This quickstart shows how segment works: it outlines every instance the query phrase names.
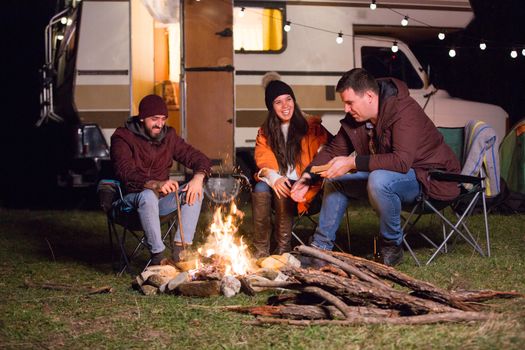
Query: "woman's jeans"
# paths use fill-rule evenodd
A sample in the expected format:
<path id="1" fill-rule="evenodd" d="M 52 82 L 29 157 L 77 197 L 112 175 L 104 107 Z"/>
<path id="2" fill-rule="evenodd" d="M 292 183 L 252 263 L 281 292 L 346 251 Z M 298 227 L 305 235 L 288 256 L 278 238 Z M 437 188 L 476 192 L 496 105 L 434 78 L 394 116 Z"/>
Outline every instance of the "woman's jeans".
<path id="1" fill-rule="evenodd" d="M 187 192 L 173 192 L 164 197 L 158 198 L 154 191 L 147 189 L 141 192 L 128 194 L 124 196 L 124 203 L 120 200 L 116 203 L 117 207 L 127 206 L 137 211 L 151 253 L 158 253 L 164 250 L 165 246 L 162 240 L 161 231 L 160 216 L 165 216 L 177 210 L 177 203 L 175 195 L 178 193 L 181 206 L 181 218 L 184 235 L 185 244 L 192 244 L 202 204 L 202 197 L 192 205 L 186 204 L 184 199 Z M 180 232 L 180 228 L 178 226 L 175 237 L 175 242 L 182 242 Z"/>
<path id="2" fill-rule="evenodd" d="M 384 239 L 392 241 L 397 245 L 401 245 L 403 237 L 400 217 L 402 205 L 414 203 L 421 192 L 420 185 L 416 178 L 414 170 L 410 169 L 407 174 L 385 170 L 375 170 L 371 172 L 359 172 L 343 175 L 337 178 L 325 180 L 323 199 L 319 219 L 319 224 L 313 237 L 312 246 L 327 250 L 332 250 L 336 237 L 336 233 L 346 209 L 350 198 L 356 198 L 356 190 L 365 185 L 370 203 L 378 215 L 380 222 L 379 230 Z"/>

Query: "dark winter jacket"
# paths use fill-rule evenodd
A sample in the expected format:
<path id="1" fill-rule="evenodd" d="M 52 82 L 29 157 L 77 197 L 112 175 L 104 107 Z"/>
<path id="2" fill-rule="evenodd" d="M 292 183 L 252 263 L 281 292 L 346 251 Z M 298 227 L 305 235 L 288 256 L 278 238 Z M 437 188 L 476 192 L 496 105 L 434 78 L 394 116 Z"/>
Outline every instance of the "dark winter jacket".
<path id="1" fill-rule="evenodd" d="M 358 171 L 372 171 L 380 169 L 406 173 L 412 168 L 425 193 L 433 198 L 441 200 L 449 200 L 455 198 L 459 193 L 458 183 L 430 180 L 428 173 L 430 169 L 438 169 L 458 173 L 460 172 L 460 164 L 452 150 L 445 143 L 443 137 L 415 100 L 409 96 L 409 92 L 405 83 L 394 78 L 378 79 L 380 89 L 379 96 L 379 113 L 375 129 L 376 135 L 375 142 L 377 150 L 376 154 L 372 155 L 369 150 L 369 137 L 367 133 L 366 123 L 357 123 L 349 113 L 341 122 L 341 128 L 333 140 L 316 156 L 311 165 L 323 165 L 336 156 L 348 156 L 355 150 L 357 154 L 356 159 L 356 166 Z"/>
<path id="2" fill-rule="evenodd" d="M 153 139 L 148 136 L 136 118 L 130 118 L 127 122 L 125 127 L 118 127 L 111 138 L 111 157 L 117 178 L 123 183 L 126 193 L 143 191 L 145 182 L 152 180 L 161 181 L 168 180 L 170 171 L 174 160 L 195 171 L 209 174 L 212 162 L 201 152 L 185 142 L 182 138 L 177 135 L 174 128 L 165 126 L 158 139 Z"/>

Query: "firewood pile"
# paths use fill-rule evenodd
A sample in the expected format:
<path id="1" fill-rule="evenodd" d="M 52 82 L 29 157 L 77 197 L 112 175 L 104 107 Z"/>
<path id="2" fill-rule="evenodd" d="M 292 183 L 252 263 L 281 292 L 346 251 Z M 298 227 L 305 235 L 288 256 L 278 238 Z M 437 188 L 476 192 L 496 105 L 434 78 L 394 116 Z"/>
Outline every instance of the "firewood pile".
<path id="1" fill-rule="evenodd" d="M 253 271 L 247 275 L 237 276 L 230 275 L 225 273 L 225 257 L 217 256 L 206 258 L 202 256 L 173 264 L 169 263 L 162 265 L 148 267 L 133 280 L 132 285 L 134 289 L 139 290 L 145 295 L 153 295 L 162 293 L 196 297 L 207 297 L 219 295 L 231 297 L 241 292 L 252 295 L 267 288 L 251 287 L 255 282 L 271 282 L 284 281 L 287 277 L 279 271 L 285 267 L 300 267 L 300 262 L 289 253 L 281 255 L 275 255 L 253 262 Z"/>
<path id="2" fill-rule="evenodd" d="M 357 324 L 426 324 L 444 322 L 480 321 L 489 319 L 493 314 L 484 311 L 481 302 L 497 298 L 506 298 L 523 297 L 520 293 L 485 290 L 473 291 L 446 291 L 427 282 L 415 279 L 391 267 L 344 253 L 322 251 L 306 246 L 301 246 L 296 248 L 302 255 L 316 258 L 328 263 L 319 270 L 293 267 L 285 268 L 280 272 L 286 276 L 285 280 L 258 280 L 251 283 L 252 288 L 278 289 L 284 292 L 269 298 L 268 305 L 248 307 L 228 307 L 232 311 L 251 314 L 256 316 L 255 320 L 248 322 L 254 324 L 278 324 L 301 325 L 328 324 L 348 325 Z"/>

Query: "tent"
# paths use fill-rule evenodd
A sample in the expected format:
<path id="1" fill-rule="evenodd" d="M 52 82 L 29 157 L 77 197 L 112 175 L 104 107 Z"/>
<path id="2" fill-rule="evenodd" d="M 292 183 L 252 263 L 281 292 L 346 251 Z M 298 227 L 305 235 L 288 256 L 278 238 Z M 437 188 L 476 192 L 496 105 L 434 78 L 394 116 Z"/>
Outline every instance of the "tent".
<path id="1" fill-rule="evenodd" d="M 508 189 L 514 192 L 525 194 L 525 119 L 521 119 L 505 137 L 502 142 L 499 149 L 501 166 L 500 170 L 501 176 L 506 182 Z"/>
<path id="2" fill-rule="evenodd" d="M 525 119 L 521 119 L 505 137 L 502 142 L 499 149 L 500 161 L 500 175 L 506 186 L 505 195 L 498 206 L 506 208 L 504 211 L 513 212 L 525 212 Z"/>

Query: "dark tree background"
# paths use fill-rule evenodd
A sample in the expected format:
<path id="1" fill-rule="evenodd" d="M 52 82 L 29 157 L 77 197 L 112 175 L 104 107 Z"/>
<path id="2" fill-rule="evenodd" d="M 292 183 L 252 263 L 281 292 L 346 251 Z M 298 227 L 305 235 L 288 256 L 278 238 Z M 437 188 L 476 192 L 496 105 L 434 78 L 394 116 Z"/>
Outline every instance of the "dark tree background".
<path id="1" fill-rule="evenodd" d="M 55 186 L 57 169 L 63 165 L 63 149 L 66 144 L 66 136 L 62 126 L 52 123 L 40 128 L 33 127 L 40 113 L 39 102 L 40 78 L 39 70 L 44 62 L 44 28 L 56 10 L 56 0 L 8 0 L 2 2 L 3 48 L 3 84 L 2 91 L 4 111 L 2 130 L 0 198 L 0 207 L 45 207 L 65 205 L 64 196 Z M 464 30 L 450 35 L 442 42 L 437 39 L 422 43 L 413 48 L 417 55 L 432 66 L 434 85 L 449 91 L 451 95 L 471 100 L 501 105 L 510 115 L 510 126 L 525 117 L 525 57 L 520 54 L 525 45 L 525 0 L 470 0 L 476 18 Z M 516 47 L 519 55 L 517 59 L 510 59 L 508 47 L 519 42 L 523 47 Z M 449 59 L 447 47 L 452 44 L 461 47 L 454 59 Z M 485 38 L 489 47 L 484 53 L 478 47 L 480 38 Z"/>

